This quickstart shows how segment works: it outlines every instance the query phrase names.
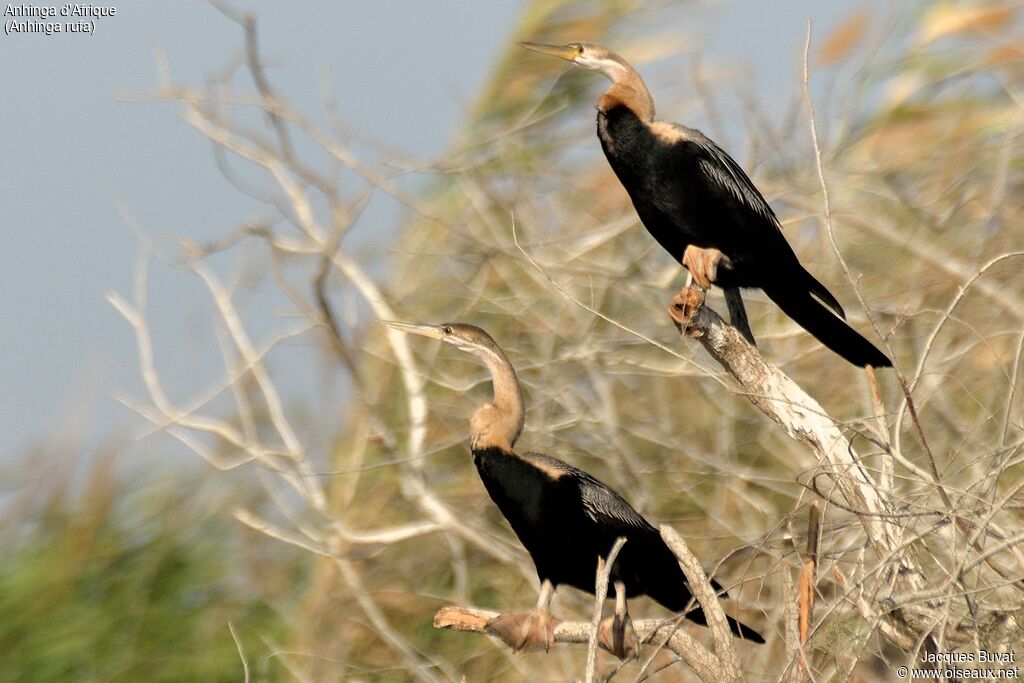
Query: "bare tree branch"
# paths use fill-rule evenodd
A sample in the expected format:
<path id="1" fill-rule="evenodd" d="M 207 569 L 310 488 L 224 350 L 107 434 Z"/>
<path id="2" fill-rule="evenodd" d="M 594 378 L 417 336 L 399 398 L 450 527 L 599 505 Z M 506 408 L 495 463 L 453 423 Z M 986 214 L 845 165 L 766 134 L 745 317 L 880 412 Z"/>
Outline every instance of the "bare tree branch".
<path id="1" fill-rule="evenodd" d="M 641 619 L 632 621 L 638 640 L 659 647 L 663 647 L 683 658 L 704 682 L 721 681 L 721 666 L 717 657 L 706 650 L 698 641 L 681 629 L 675 620 Z M 499 617 L 501 613 L 483 609 L 454 606 L 442 607 L 435 615 L 434 628 L 486 634 L 486 622 Z M 556 643 L 583 645 L 589 643 L 593 627 L 590 622 L 563 622 L 554 628 L 554 639 Z"/>
<path id="2" fill-rule="evenodd" d="M 626 537 L 619 537 L 613 545 L 606 558 L 598 557 L 598 566 L 596 575 L 594 604 L 591 625 L 592 629 L 588 643 L 585 676 L 586 683 L 593 683 L 596 670 L 596 660 L 598 637 L 598 629 L 601 619 L 604 602 L 607 595 L 611 570 L 618 555 L 626 541 Z"/>

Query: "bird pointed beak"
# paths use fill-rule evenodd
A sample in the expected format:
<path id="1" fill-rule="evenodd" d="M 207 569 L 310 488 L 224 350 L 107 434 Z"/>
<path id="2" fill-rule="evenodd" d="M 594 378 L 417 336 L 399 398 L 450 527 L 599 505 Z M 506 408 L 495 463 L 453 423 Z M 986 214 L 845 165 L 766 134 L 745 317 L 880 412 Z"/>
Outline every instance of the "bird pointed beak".
<path id="1" fill-rule="evenodd" d="M 575 61 L 576 51 L 574 48 L 567 45 L 561 46 L 557 46 L 527 42 L 519 42 L 518 45 L 529 50 L 563 59 L 569 61 Z"/>
<path id="2" fill-rule="evenodd" d="M 400 331 L 419 335 L 437 339 L 443 339 L 444 335 L 443 331 L 440 326 L 416 324 L 378 319 L 376 322 Z"/>

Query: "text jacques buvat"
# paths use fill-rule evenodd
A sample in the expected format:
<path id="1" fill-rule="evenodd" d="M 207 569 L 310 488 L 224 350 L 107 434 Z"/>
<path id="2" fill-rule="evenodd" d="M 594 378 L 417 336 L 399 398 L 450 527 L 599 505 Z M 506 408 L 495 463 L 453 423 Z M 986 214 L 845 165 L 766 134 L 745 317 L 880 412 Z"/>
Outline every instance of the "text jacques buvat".
<path id="1" fill-rule="evenodd" d="M 33 33 L 49 35 L 56 33 L 83 33 L 94 34 L 98 18 L 115 16 L 118 8 L 111 6 L 100 6 L 88 4 L 66 4 L 59 6 L 44 6 L 29 4 L 5 4 L 3 10 L 5 34 Z"/>

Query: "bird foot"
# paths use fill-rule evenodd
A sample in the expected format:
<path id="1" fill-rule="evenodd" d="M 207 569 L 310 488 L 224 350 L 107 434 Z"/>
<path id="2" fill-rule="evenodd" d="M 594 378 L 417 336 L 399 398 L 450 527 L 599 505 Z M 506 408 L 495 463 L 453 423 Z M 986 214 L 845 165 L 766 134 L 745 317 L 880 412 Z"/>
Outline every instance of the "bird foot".
<path id="1" fill-rule="evenodd" d="M 602 620 L 598 628 L 598 645 L 621 660 L 639 658 L 639 645 L 631 619 L 628 613 L 621 617 L 617 615 Z"/>
<path id="2" fill-rule="evenodd" d="M 675 295 L 667 308 L 667 312 L 681 334 L 685 331 L 689 336 L 700 336 L 700 332 L 692 326 L 697 313 L 703 305 L 705 300 L 705 291 L 696 287 L 684 287 L 679 293 Z"/>
<path id="3" fill-rule="evenodd" d="M 496 636 L 516 652 L 523 651 L 536 651 L 543 650 L 547 652 L 554 641 L 554 629 L 561 623 L 560 619 L 553 617 L 549 611 L 543 609 L 532 612 L 513 612 L 500 615 L 487 622 L 485 629 L 489 634 Z"/>
<path id="4" fill-rule="evenodd" d="M 706 249 L 690 245 L 686 248 L 681 262 L 689 271 L 698 287 L 704 290 L 708 290 L 717 278 L 718 267 L 732 268 L 732 261 L 719 250 L 714 248 Z"/>

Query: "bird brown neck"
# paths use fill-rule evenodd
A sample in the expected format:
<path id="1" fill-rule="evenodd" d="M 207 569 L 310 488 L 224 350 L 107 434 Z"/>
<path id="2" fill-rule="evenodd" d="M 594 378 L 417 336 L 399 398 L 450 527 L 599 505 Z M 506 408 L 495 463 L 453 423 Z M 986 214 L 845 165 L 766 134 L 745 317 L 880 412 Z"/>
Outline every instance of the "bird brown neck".
<path id="1" fill-rule="evenodd" d="M 488 351 L 481 355 L 491 374 L 493 389 L 493 400 L 476 411 L 471 419 L 471 444 L 473 449 L 496 447 L 510 451 L 521 433 L 525 423 L 525 403 L 520 383 L 510 362 L 500 352 Z"/>
<path id="2" fill-rule="evenodd" d="M 608 91 L 600 98 L 598 105 L 599 111 L 606 112 L 617 106 L 625 106 L 635 113 L 641 120 L 649 123 L 654 120 L 655 110 L 653 99 L 643 80 L 635 70 L 630 69 L 616 72 L 612 79 L 612 84 Z"/>

